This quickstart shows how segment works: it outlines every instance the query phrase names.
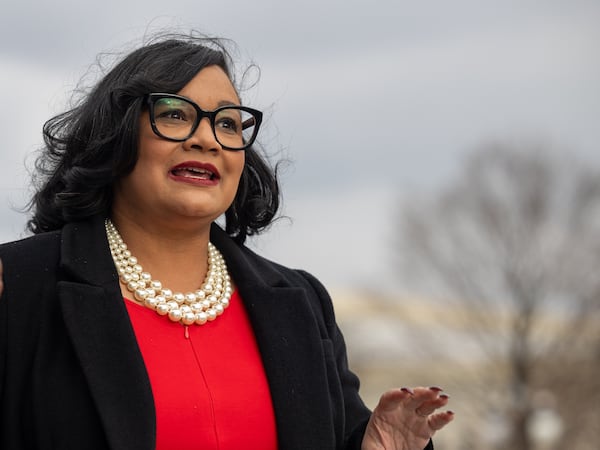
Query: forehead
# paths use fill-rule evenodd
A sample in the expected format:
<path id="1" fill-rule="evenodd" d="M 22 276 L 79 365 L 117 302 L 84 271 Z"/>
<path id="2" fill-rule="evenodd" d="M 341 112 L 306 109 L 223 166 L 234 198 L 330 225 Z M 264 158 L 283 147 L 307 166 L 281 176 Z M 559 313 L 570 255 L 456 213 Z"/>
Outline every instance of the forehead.
<path id="1" fill-rule="evenodd" d="M 239 97 L 235 88 L 226 73 L 219 66 L 208 66 L 197 73 L 192 80 L 181 89 L 178 94 L 191 99 L 201 106 L 213 108 L 224 103 L 236 104 L 240 103 Z"/>

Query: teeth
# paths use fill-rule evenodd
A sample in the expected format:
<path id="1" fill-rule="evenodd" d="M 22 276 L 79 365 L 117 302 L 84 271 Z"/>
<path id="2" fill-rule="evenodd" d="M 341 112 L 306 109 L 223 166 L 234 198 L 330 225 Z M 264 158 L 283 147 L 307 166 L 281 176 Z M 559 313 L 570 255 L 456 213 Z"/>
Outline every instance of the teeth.
<path id="1" fill-rule="evenodd" d="M 211 171 L 203 168 L 193 167 L 179 167 L 181 168 L 174 169 L 173 172 L 178 172 L 182 176 L 194 177 L 210 179 L 214 178 L 214 173 Z"/>
<path id="2" fill-rule="evenodd" d="M 209 170 L 199 168 L 195 168 L 191 167 L 192 168 L 186 168 L 188 171 L 200 174 L 212 174 L 212 172 L 208 171 Z"/>

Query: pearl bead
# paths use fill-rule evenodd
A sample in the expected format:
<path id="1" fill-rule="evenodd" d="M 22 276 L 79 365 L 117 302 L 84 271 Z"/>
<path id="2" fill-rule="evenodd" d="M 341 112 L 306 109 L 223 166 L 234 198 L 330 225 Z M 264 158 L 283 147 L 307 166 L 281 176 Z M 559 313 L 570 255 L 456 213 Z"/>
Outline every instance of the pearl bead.
<path id="1" fill-rule="evenodd" d="M 144 304 L 151 309 L 155 310 L 157 306 L 158 303 L 155 297 L 149 297 L 145 299 Z"/>
<path id="2" fill-rule="evenodd" d="M 170 310 L 178 309 L 179 305 L 177 302 L 173 301 L 166 302 L 169 309 Z"/>
<path id="3" fill-rule="evenodd" d="M 183 314 L 183 316 L 181 320 L 185 325 L 189 325 L 193 324 L 196 320 L 196 316 L 194 313 L 190 312 Z"/>
<path id="4" fill-rule="evenodd" d="M 159 303 L 156 307 L 156 311 L 159 315 L 163 316 L 169 313 L 169 307 L 164 303 Z"/>
<path id="5" fill-rule="evenodd" d="M 172 295 L 173 299 L 173 300 L 179 304 L 183 304 L 185 300 L 185 296 L 181 293 L 176 293 Z"/>
<path id="6" fill-rule="evenodd" d="M 205 312 L 201 312 L 201 313 L 196 314 L 196 323 L 200 325 L 205 324 L 208 320 L 208 316 Z"/>
<path id="7" fill-rule="evenodd" d="M 179 309 L 175 309 L 170 311 L 169 310 L 168 316 L 171 321 L 178 322 L 182 319 L 183 314 L 182 313 Z"/>

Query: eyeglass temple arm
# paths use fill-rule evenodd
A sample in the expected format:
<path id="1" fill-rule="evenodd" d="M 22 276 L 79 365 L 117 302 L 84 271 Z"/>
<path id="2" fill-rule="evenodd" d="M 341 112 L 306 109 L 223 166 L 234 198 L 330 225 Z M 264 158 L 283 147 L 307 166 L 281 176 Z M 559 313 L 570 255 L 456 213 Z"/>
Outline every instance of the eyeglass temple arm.
<path id="1" fill-rule="evenodd" d="M 256 124 L 256 121 L 254 117 L 250 117 L 242 123 L 242 129 L 246 129 Z"/>

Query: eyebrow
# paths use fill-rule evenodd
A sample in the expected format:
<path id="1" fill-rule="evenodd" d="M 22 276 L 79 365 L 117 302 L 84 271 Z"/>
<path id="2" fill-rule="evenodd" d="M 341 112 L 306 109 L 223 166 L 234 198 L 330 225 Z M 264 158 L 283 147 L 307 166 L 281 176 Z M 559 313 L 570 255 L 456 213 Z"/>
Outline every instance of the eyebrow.
<path id="1" fill-rule="evenodd" d="M 218 102 L 218 106 L 220 107 L 227 106 L 243 106 L 239 103 L 235 103 L 231 101 L 223 100 L 222 100 Z"/>

